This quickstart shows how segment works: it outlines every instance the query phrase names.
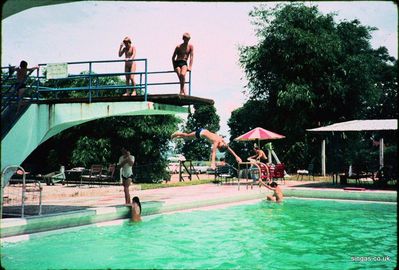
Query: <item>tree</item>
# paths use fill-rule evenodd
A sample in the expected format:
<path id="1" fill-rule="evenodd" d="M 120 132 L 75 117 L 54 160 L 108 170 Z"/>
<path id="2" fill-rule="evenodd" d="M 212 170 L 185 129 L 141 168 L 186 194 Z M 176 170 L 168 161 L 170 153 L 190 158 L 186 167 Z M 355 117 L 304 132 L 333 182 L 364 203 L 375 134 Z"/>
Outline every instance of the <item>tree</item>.
<path id="1" fill-rule="evenodd" d="M 220 119 L 216 112 L 216 108 L 212 105 L 200 105 L 196 104 L 194 107 L 194 113 L 189 115 L 185 128 L 185 132 L 191 132 L 199 128 L 204 128 L 209 130 L 213 132 L 217 132 L 220 128 L 219 121 L 220 123 Z M 190 140 L 185 142 L 182 150 L 185 157 L 189 160 L 209 160 L 211 146 L 209 142 L 201 140 Z"/>
<path id="2" fill-rule="evenodd" d="M 90 138 L 92 137 L 83 136 L 78 139 L 75 147 L 72 151 L 71 161 L 75 166 L 79 166 L 90 167 L 91 164 L 99 163 L 102 164 L 107 164 L 110 159 L 111 149 L 110 140 L 102 138 L 98 139 Z M 92 150 L 95 149 L 95 151 Z"/>
<path id="3" fill-rule="evenodd" d="M 319 143 L 315 144 L 318 138 L 307 133 L 305 129 L 337 122 L 356 119 L 363 119 L 379 110 L 378 117 L 397 116 L 396 105 L 385 97 L 397 97 L 397 79 L 393 74 L 397 74 L 396 60 L 389 56 L 385 48 L 373 49 L 370 44 L 371 33 L 375 28 L 364 26 L 357 20 L 335 23 L 333 14 L 322 15 L 315 6 L 308 7 L 300 3 L 278 5 L 275 9 L 270 10 L 262 6 L 255 8 L 250 14 L 256 27 L 256 34 L 260 40 L 257 45 L 240 47 L 240 63 L 248 78 L 247 92 L 249 99 L 248 103 L 254 100 L 264 104 L 256 106 L 255 110 L 262 111 L 266 108 L 267 114 L 264 119 L 259 119 L 256 125 L 285 134 L 287 139 L 278 142 L 278 152 L 283 154 L 283 161 L 293 164 L 306 164 L 311 157 L 319 156 Z M 246 116 L 239 116 L 243 111 L 239 109 L 233 113 L 229 126 L 232 131 L 248 131 L 237 120 Z M 381 112 L 381 106 L 374 106 L 383 98 L 385 113 Z M 383 83 L 384 78 L 390 80 Z M 303 160 L 297 160 L 301 156 Z"/>

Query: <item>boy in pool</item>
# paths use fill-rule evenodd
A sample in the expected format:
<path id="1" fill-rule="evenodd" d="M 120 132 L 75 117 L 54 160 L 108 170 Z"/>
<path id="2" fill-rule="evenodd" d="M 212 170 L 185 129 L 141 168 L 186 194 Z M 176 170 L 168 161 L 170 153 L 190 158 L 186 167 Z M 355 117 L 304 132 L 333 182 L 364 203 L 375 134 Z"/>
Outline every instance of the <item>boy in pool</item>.
<path id="1" fill-rule="evenodd" d="M 208 140 L 208 141 L 212 143 L 211 166 L 212 170 L 216 168 L 215 161 L 216 156 L 216 152 L 217 148 L 220 152 L 224 152 L 227 150 L 233 155 L 238 163 L 242 162 L 241 158 L 233 151 L 223 139 L 222 137 L 203 128 L 198 128 L 197 130 L 190 133 L 177 132 L 173 133 L 171 137 L 172 139 L 176 138 L 193 139 L 197 138 L 198 139 L 204 138 Z"/>
<path id="2" fill-rule="evenodd" d="M 259 186 L 263 185 L 264 186 L 269 189 L 274 191 L 273 195 L 269 195 L 267 196 L 267 200 L 277 202 L 282 202 L 283 200 L 283 194 L 282 190 L 278 185 L 277 183 L 273 181 L 270 185 L 266 184 L 261 180 L 259 180 Z"/>
<path id="3" fill-rule="evenodd" d="M 140 222 L 141 220 L 141 204 L 139 199 L 136 195 L 134 198 L 133 196 L 131 207 L 131 221 L 136 222 Z"/>

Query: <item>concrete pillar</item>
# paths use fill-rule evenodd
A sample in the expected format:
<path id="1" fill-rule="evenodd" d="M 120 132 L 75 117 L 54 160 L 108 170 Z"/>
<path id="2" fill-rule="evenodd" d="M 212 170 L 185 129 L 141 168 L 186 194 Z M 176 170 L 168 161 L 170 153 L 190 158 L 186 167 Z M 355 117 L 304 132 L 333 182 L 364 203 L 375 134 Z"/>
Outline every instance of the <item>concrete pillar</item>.
<path id="1" fill-rule="evenodd" d="M 380 170 L 384 165 L 384 142 L 383 138 L 380 139 L 379 148 L 379 158 Z"/>
<path id="2" fill-rule="evenodd" d="M 324 139 L 323 138 L 321 145 L 321 168 L 322 176 L 326 176 L 326 152 L 325 154 L 326 149 L 325 148 L 326 144 L 326 140 Z"/>

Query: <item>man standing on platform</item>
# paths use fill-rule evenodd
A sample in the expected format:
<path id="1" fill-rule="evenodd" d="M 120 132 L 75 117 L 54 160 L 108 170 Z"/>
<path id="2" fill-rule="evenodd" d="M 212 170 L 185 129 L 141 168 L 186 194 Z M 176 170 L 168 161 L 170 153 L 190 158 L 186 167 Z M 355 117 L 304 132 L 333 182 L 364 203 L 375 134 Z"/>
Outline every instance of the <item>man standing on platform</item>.
<path id="1" fill-rule="evenodd" d="M 180 84 L 180 95 L 186 95 L 185 89 L 184 84 L 185 86 L 185 76 L 187 71 L 191 71 L 193 62 L 194 54 L 194 48 L 192 44 L 188 44 L 190 39 L 190 34 L 186 32 L 183 35 L 183 44 L 177 45 L 172 56 L 172 62 L 174 70 L 179 78 Z M 187 62 L 189 58 L 189 66 Z"/>
<path id="2" fill-rule="evenodd" d="M 124 53 L 125 55 L 125 73 L 134 73 L 136 70 L 136 64 L 134 61 L 136 53 L 136 49 L 132 44 L 132 40 L 128 37 L 126 37 L 120 45 L 118 54 L 120 58 Z M 136 91 L 135 86 L 134 74 L 127 74 L 126 77 L 126 84 L 127 86 L 132 85 L 132 92 L 131 96 L 135 96 L 137 95 Z M 129 90 L 127 87 L 124 95 L 122 96 L 128 96 L 130 95 Z"/>

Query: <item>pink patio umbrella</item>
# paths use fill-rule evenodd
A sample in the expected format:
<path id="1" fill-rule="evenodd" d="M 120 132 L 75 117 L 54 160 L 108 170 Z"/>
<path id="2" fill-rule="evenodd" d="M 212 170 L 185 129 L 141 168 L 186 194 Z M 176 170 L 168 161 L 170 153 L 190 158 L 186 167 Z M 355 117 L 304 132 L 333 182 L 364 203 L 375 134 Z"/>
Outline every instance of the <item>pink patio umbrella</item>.
<path id="1" fill-rule="evenodd" d="M 258 147 L 261 148 L 260 144 L 260 140 L 269 140 L 280 139 L 285 138 L 285 136 L 278 134 L 260 127 L 258 127 L 234 139 L 236 141 L 246 141 L 257 140 L 258 142 Z M 273 150 L 272 152 L 271 145 L 269 151 L 268 149 L 269 155 L 269 162 L 271 162 L 271 157 Z M 279 162 L 278 158 L 275 156 L 277 161 Z"/>
<path id="2" fill-rule="evenodd" d="M 234 139 L 234 140 L 239 141 L 245 141 L 258 140 L 258 146 L 260 146 L 260 140 L 266 140 L 281 139 L 286 137 L 268 130 L 264 129 L 260 127 L 258 127 L 254 129 Z"/>

